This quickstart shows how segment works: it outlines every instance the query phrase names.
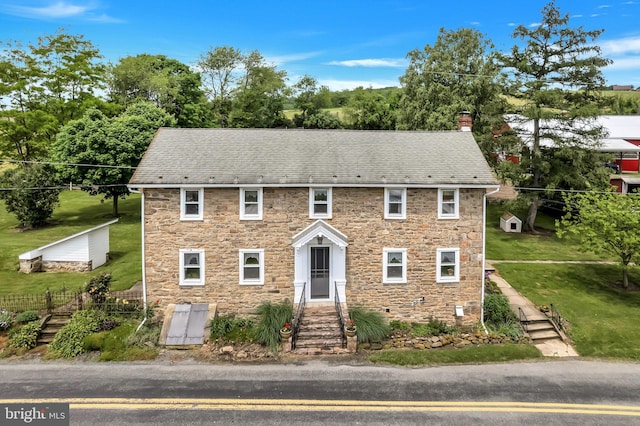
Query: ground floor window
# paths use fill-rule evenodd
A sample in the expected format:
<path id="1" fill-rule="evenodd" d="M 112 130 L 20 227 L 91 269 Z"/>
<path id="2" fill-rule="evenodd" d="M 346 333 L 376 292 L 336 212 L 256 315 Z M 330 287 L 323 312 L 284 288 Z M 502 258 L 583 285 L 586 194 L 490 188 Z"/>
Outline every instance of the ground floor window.
<path id="1" fill-rule="evenodd" d="M 247 285 L 264 285 L 264 249 L 241 249 L 239 258 L 240 262 L 240 284 Z"/>
<path id="2" fill-rule="evenodd" d="M 204 285 L 204 250 L 182 249 L 180 252 L 180 285 Z"/>
<path id="3" fill-rule="evenodd" d="M 459 248 L 443 248 L 437 250 L 437 265 L 436 269 L 437 273 L 437 282 L 459 282 L 459 271 L 460 267 L 459 262 Z"/>

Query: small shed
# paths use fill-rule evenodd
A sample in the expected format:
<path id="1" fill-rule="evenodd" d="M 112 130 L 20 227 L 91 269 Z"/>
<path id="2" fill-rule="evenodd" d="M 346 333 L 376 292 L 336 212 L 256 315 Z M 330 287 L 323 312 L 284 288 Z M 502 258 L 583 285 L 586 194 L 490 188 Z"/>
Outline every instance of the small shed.
<path id="1" fill-rule="evenodd" d="M 50 271 L 76 271 L 81 272 L 90 271 L 106 263 L 110 249 L 109 238 L 109 225 L 116 223 L 118 219 L 113 220 L 30 251 L 19 255 L 20 265 L 20 271 L 26 273 Z"/>
<path id="2" fill-rule="evenodd" d="M 522 221 L 517 217 L 511 213 L 506 213 L 501 216 L 500 221 L 500 228 L 505 232 L 515 232 L 520 233 L 522 226 Z"/>

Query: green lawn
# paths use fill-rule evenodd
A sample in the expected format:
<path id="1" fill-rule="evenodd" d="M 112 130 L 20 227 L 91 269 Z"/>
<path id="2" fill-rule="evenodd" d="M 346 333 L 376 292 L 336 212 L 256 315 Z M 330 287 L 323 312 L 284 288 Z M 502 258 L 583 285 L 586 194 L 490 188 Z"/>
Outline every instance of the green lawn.
<path id="1" fill-rule="evenodd" d="M 55 273 L 51 272 L 28 274 L 18 273 L 19 265 L 18 256 L 22 253 L 111 220 L 111 200 L 101 201 L 101 197 L 93 196 L 81 191 L 64 191 L 60 196 L 60 203 L 50 220 L 51 226 L 36 230 L 24 231 L 18 228 L 18 221 L 4 209 L 4 203 L 0 201 L 0 295 L 41 293 L 47 289 L 58 290 L 62 288 L 75 289 L 82 287 L 92 276 L 105 272 L 112 272 L 112 290 L 127 289 L 141 279 L 141 255 L 140 196 L 135 194 L 119 202 L 119 208 L 121 216 L 119 222 L 110 226 L 110 261 L 94 271 L 86 273 Z"/>
<path id="2" fill-rule="evenodd" d="M 630 291 L 620 289 L 619 284 L 622 278 L 620 268 L 614 265 L 554 264 L 505 264 L 496 263 L 495 266 L 501 276 L 522 294 L 537 305 L 553 303 L 570 324 L 570 335 L 573 340 L 575 348 L 580 355 L 607 358 L 616 358 L 640 360 L 640 329 L 636 322 L 640 312 L 640 291 L 636 288 Z M 630 281 L 640 284 L 640 270 L 636 267 L 630 271 Z"/>
<path id="3" fill-rule="evenodd" d="M 578 243 L 575 237 L 559 238 L 555 235 L 554 219 L 540 212 L 537 217 L 536 226 L 539 233 L 535 235 L 527 233 L 506 233 L 500 229 L 500 217 L 505 211 L 504 205 L 497 203 L 490 203 L 487 212 L 486 236 L 487 240 L 486 251 L 486 258 L 492 260 L 616 260 L 610 257 L 598 255 L 591 252 L 580 252 Z M 514 212 L 519 218 L 524 219 L 524 212 Z"/>

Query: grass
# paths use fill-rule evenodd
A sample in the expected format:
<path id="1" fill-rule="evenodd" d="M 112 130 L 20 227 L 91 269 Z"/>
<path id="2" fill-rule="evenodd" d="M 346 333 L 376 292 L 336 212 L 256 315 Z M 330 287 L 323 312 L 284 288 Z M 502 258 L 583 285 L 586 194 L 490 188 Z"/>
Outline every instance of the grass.
<path id="1" fill-rule="evenodd" d="M 119 222 L 110 226 L 110 261 L 94 271 L 83 273 L 52 272 L 28 274 L 20 273 L 18 257 L 20 254 L 111 220 L 111 199 L 102 203 L 100 196 L 91 196 L 81 191 L 64 191 L 60 196 L 60 205 L 56 208 L 50 221 L 51 225 L 41 229 L 22 231 L 16 218 L 5 211 L 4 204 L 0 201 L 0 295 L 27 294 L 43 293 L 47 288 L 53 290 L 81 288 L 92 277 L 103 272 L 111 272 L 113 277 L 111 289 L 115 291 L 127 289 L 141 279 L 140 196 L 133 194 L 119 203 L 120 217 Z"/>
<path id="2" fill-rule="evenodd" d="M 598 255 L 591 252 L 581 252 L 578 240 L 573 236 L 561 239 L 555 235 L 555 224 L 553 218 L 541 212 L 538 213 L 536 224 L 539 234 L 521 233 L 507 233 L 500 229 L 500 217 L 505 211 L 505 207 L 499 203 L 490 203 L 487 212 L 486 236 L 487 240 L 486 251 L 486 259 L 495 260 L 616 260 Z M 524 220 L 525 212 L 512 212 Z"/>
<path id="3" fill-rule="evenodd" d="M 640 360 L 640 330 L 635 321 L 640 311 L 640 290 L 622 290 L 619 286 L 622 277 L 620 268 L 615 265 L 569 264 L 495 264 L 501 276 L 522 294 L 537 305 L 554 303 L 562 316 L 569 322 L 569 332 L 578 353 L 583 356 Z M 640 271 L 636 267 L 630 271 L 630 281 L 640 284 Z"/>
<path id="4" fill-rule="evenodd" d="M 127 344 L 127 340 L 130 335 L 135 332 L 138 325 L 136 321 L 127 320 L 122 324 L 109 331 L 104 331 L 87 336 L 84 341 L 87 350 L 100 351 L 98 361 L 125 361 L 148 360 L 154 359 L 157 355 L 157 351 L 155 347 L 145 347 L 131 346 Z"/>
<path id="5" fill-rule="evenodd" d="M 541 358 L 541 354 L 534 346 L 519 344 L 507 344 L 505 345 L 488 345 L 473 347 L 467 347 L 460 349 L 444 349 L 419 351 L 415 350 L 386 350 L 373 353 L 368 358 L 370 362 L 405 366 L 458 364 L 462 364 L 496 362 L 505 362 Z"/>

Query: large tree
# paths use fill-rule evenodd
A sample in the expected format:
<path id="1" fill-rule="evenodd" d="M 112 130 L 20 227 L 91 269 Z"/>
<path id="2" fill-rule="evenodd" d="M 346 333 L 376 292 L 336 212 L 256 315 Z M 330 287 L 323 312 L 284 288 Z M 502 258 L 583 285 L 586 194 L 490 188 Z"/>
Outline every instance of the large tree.
<path id="1" fill-rule="evenodd" d="M 46 164 L 24 164 L 7 170 L 0 176 L 0 199 L 5 201 L 5 206 L 7 211 L 14 214 L 24 228 L 29 227 L 34 228 L 46 225 L 47 221 L 51 216 L 55 207 L 58 203 L 61 190 L 55 169 L 51 166 Z"/>
<path id="2" fill-rule="evenodd" d="M 275 66 L 269 65 L 258 51 L 253 51 L 244 57 L 245 74 L 232 94 L 233 98 L 232 109 L 229 118 L 229 126 L 247 128 L 251 127 L 262 128 L 271 128 L 285 125 L 287 120 L 283 113 L 284 102 L 289 93 L 286 83 L 286 71 L 277 70 Z"/>
<path id="3" fill-rule="evenodd" d="M 396 127 L 396 115 L 397 99 L 396 92 L 390 92 L 389 97 L 385 97 L 380 91 L 366 90 L 361 87 L 355 89 L 348 103 L 346 110 L 346 114 L 349 119 L 348 121 L 352 128 L 360 130 L 394 130 Z"/>
<path id="4" fill-rule="evenodd" d="M 557 222 L 557 235 L 562 238 L 567 234 L 574 234 L 580 241 L 582 250 L 613 255 L 618 259 L 622 267 L 624 288 L 629 288 L 628 271 L 630 263 L 640 255 L 640 204 L 640 194 L 636 193 L 623 195 L 612 192 L 588 192 L 586 193 L 570 194 L 565 196 L 566 208 L 566 215 Z"/>
<path id="5" fill-rule="evenodd" d="M 553 168 L 559 151 L 568 159 L 567 167 L 587 169 L 597 169 L 601 158 L 589 150 L 595 148 L 604 135 L 603 129 L 595 124 L 594 117 L 599 113 L 600 91 L 605 82 L 601 70 L 610 62 L 601 56 L 601 52 L 595 41 L 603 30 L 586 31 L 581 27 L 571 27 L 569 15 L 562 15 L 553 1 L 543 7 L 540 23 L 537 27 L 517 26 L 512 36 L 522 41 L 524 45 L 515 45 L 509 54 L 503 55 L 501 59 L 510 75 L 510 87 L 509 94 L 519 100 L 518 115 L 513 117 L 515 132 L 526 136 L 523 140 L 525 154 L 519 168 L 509 165 L 508 177 L 519 187 L 529 188 L 533 191 L 520 191 L 529 206 L 524 228 L 533 231 L 537 211 L 541 203 L 540 190 L 552 191 L 560 187 L 557 173 L 567 173 L 560 168 Z M 606 175 L 602 173 L 589 173 L 582 177 L 575 176 L 571 189 L 606 186 Z M 549 141 L 549 149 L 545 149 L 543 141 Z M 518 124 L 518 120 L 528 123 L 526 127 Z"/>
<path id="6" fill-rule="evenodd" d="M 24 46 L 18 41 L 6 41 L 0 49 L 0 93 L 5 107 L 0 113 L 0 155 L 23 161 L 30 161 L 47 157 L 49 147 L 60 125 L 78 117 L 89 107 L 104 107 L 103 102 L 96 97 L 95 92 L 101 89 L 104 75 L 104 67 L 100 61 L 101 57 L 97 49 L 80 35 L 70 35 L 61 30 L 56 33 L 38 38 L 37 42 Z"/>
<path id="7" fill-rule="evenodd" d="M 113 200 L 113 215 L 118 217 L 118 200 L 127 196 L 129 192 L 126 186 L 143 154 L 158 128 L 175 124 L 174 119 L 163 110 L 149 103 L 139 103 L 130 106 L 122 115 L 110 119 L 98 110 L 89 110 L 81 119 L 72 121 L 63 127 L 57 137 L 53 147 L 55 160 L 69 165 L 60 170 L 66 180 L 82 185 L 83 189 L 93 195 L 102 194 L 105 198 Z"/>
<path id="8" fill-rule="evenodd" d="M 475 131 L 486 131 L 490 120 L 499 110 L 494 106 L 501 103 L 500 90 L 497 79 L 499 72 L 494 56 L 492 43 L 476 30 L 467 28 L 462 28 L 455 31 L 441 29 L 434 45 L 426 45 L 422 50 L 416 49 L 408 53 L 410 63 L 405 73 L 400 79 L 403 91 L 398 107 L 397 125 L 399 129 L 418 130 L 452 130 L 457 128 L 459 114 L 463 111 L 470 111 Z"/>
<path id="9" fill-rule="evenodd" d="M 110 70 L 109 91 L 110 98 L 115 102 L 126 107 L 137 102 L 148 101 L 163 109 L 176 118 L 178 127 L 206 127 L 210 125 L 208 118 L 208 109 L 204 93 L 201 88 L 201 79 L 199 74 L 193 71 L 186 65 L 174 59 L 170 59 L 163 55 L 140 54 L 123 58 Z"/>
<path id="10" fill-rule="evenodd" d="M 217 124 L 221 127 L 227 127 L 229 122 L 229 117 L 231 110 L 231 93 L 236 87 L 245 57 L 241 51 L 233 47 L 225 46 L 219 46 L 209 50 L 199 58 L 198 67 L 203 76 L 203 85 L 208 98 L 212 102 L 213 108 L 214 118 Z"/>

